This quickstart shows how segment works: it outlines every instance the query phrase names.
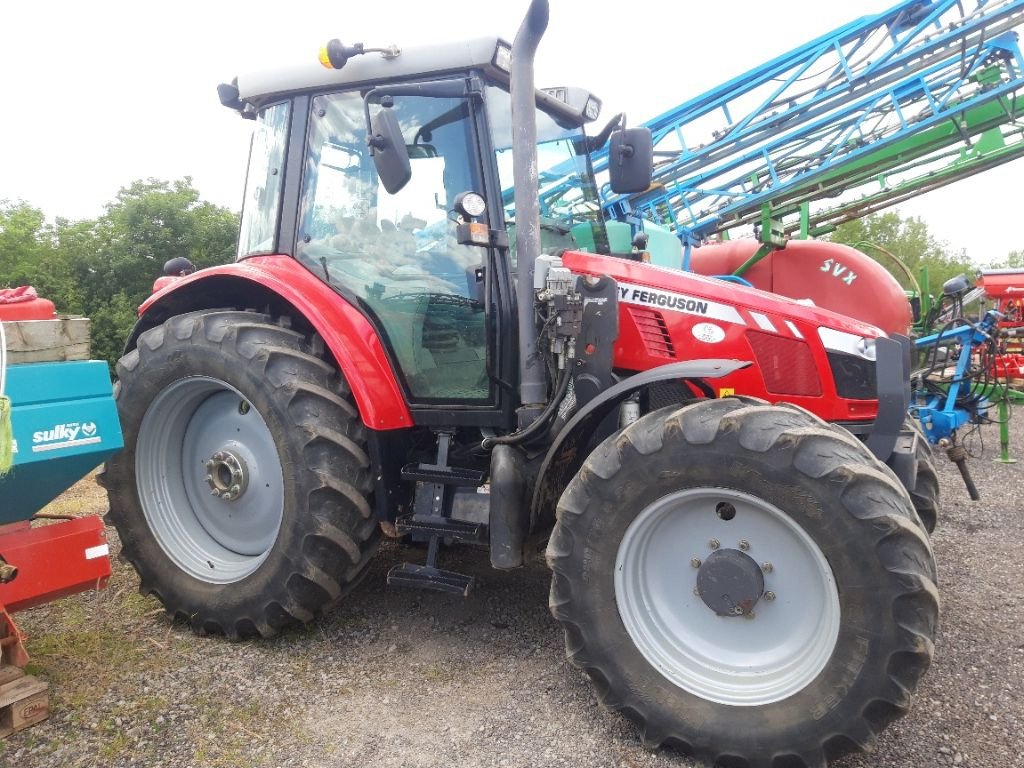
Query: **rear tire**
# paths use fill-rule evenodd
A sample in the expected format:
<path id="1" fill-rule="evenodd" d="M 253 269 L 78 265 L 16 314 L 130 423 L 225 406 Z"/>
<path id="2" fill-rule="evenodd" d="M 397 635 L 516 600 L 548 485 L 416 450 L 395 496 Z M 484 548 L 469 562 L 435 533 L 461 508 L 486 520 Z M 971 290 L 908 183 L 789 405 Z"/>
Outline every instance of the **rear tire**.
<path id="1" fill-rule="evenodd" d="M 108 488 L 110 519 L 120 534 L 124 555 L 140 574 L 140 592 L 157 596 L 171 616 L 187 621 L 197 633 L 222 633 L 232 639 L 253 635 L 270 636 L 291 623 L 309 621 L 343 596 L 363 574 L 380 536 L 368 499 L 372 485 L 364 431 L 341 373 L 311 353 L 306 337 L 254 312 L 206 311 L 177 316 L 141 335 L 136 348 L 119 360 L 116 396 L 126 448 L 109 461 L 100 482 Z"/>
<path id="2" fill-rule="evenodd" d="M 648 746 L 672 745 L 711 764 L 750 768 L 819 766 L 847 752 L 870 749 L 878 732 L 908 710 L 912 693 L 931 660 L 938 613 L 935 569 L 929 542 L 918 525 L 906 492 L 862 444 L 803 411 L 723 399 L 653 412 L 604 442 L 589 458 L 562 497 L 546 555 L 553 572 L 550 609 L 565 630 L 568 659 L 586 671 L 602 704 L 638 723 Z M 763 592 L 747 615 L 721 615 L 703 597 L 739 593 L 763 577 Z M 718 579 L 729 571 L 709 569 L 715 551 L 743 576 L 726 588 Z"/>

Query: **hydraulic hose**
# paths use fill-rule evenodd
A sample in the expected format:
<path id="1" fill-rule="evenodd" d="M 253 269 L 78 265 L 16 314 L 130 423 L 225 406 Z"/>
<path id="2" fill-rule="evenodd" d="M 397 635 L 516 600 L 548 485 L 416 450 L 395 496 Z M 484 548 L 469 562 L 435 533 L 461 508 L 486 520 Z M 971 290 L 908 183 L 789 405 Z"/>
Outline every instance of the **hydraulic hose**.
<path id="1" fill-rule="evenodd" d="M 488 451 L 497 445 L 517 445 L 528 441 L 542 434 L 548 423 L 555 414 L 567 391 L 570 379 L 569 370 L 565 369 L 560 374 L 556 384 L 555 391 L 544 409 L 535 420 L 522 430 L 508 435 L 485 438 L 481 443 L 481 448 Z"/>

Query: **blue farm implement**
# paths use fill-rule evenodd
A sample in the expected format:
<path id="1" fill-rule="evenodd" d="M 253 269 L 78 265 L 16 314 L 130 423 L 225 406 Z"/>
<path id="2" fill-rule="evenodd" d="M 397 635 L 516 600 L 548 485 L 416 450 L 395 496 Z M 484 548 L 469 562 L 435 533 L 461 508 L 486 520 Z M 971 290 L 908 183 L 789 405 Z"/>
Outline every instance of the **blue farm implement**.
<path id="1" fill-rule="evenodd" d="M 9 614 L 79 592 L 104 587 L 111 571 L 103 521 L 96 516 L 37 515 L 41 509 L 123 446 L 107 365 L 101 361 L 67 359 L 87 355 L 88 321 L 79 319 L 21 319 L 21 305 L 0 305 L 0 326 L 3 330 L 0 357 L 4 395 L 10 406 L 12 465 L 0 478 L 0 662 L 17 668 L 27 661 L 22 636 Z"/>

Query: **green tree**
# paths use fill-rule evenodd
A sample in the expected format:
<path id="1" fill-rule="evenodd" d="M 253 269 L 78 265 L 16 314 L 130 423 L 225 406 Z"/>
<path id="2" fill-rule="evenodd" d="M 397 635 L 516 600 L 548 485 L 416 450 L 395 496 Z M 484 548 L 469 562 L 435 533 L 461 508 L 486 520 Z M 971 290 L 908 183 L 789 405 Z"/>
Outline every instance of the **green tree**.
<path id="1" fill-rule="evenodd" d="M 935 296 L 941 295 L 941 289 L 944 282 L 960 273 L 970 275 L 976 271 L 964 252 L 951 253 L 945 246 L 931 235 L 924 221 L 916 217 L 902 218 L 898 213 L 890 211 L 841 224 L 828 239 L 854 247 L 875 258 L 887 268 L 906 289 L 914 287 L 903 271 L 886 256 L 873 246 L 878 246 L 899 259 L 918 281 L 922 268 L 926 268 L 928 272 L 928 291 Z"/>
<path id="2" fill-rule="evenodd" d="M 0 287 L 15 287 L 25 283 L 27 277 L 38 274 L 55 253 L 55 243 L 53 229 L 47 223 L 43 212 L 23 202 L 2 200 L 0 204 Z"/>
<path id="3" fill-rule="evenodd" d="M 988 268 L 994 269 L 1005 268 L 1019 269 L 1024 268 L 1024 251 L 1020 250 L 1014 250 L 1009 252 L 1005 260 L 995 261 L 989 264 Z"/>
<path id="4" fill-rule="evenodd" d="M 230 261 L 233 257 L 238 224 L 237 216 L 227 209 L 202 201 L 190 178 L 172 182 L 151 179 L 136 181 L 119 191 L 115 200 L 108 204 L 103 215 L 93 223 L 78 222 L 66 232 L 58 230 L 59 239 L 76 252 L 74 260 L 76 274 L 86 296 L 86 309 L 91 313 L 116 293 L 122 293 L 129 301 L 140 303 L 150 294 L 154 279 L 162 274 L 162 266 L 167 260 L 179 256 L 187 257 L 200 268 Z"/>
<path id="5" fill-rule="evenodd" d="M 153 179 L 139 180 L 121 189 L 99 218 L 77 221 L 58 218 L 55 225 L 48 225 L 42 212 L 24 203 L 0 202 L 0 286 L 30 284 L 55 303 L 61 313 L 88 315 L 92 320 L 93 354 L 114 363 L 135 320 L 136 308 L 150 295 L 154 280 L 161 275 L 164 262 L 183 255 L 201 268 L 233 260 L 239 220 L 234 212 L 202 200 L 189 177 L 171 182 Z"/>

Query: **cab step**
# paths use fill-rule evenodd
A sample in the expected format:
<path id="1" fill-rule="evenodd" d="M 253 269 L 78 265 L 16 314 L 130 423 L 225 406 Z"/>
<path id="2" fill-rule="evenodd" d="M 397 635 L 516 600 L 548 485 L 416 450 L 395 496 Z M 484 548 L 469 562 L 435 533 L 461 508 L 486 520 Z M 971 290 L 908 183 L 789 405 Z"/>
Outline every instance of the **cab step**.
<path id="1" fill-rule="evenodd" d="M 404 516 L 396 520 L 395 525 L 397 530 L 400 534 L 417 533 L 428 537 L 433 536 L 460 541 L 481 543 L 486 541 L 487 529 L 486 525 L 482 523 L 464 521 L 442 516 L 417 514 Z"/>
<path id="2" fill-rule="evenodd" d="M 416 565 L 408 563 L 403 563 L 390 569 L 387 575 L 387 584 L 392 585 L 420 589 L 426 589 L 460 595 L 467 598 L 475 583 L 475 577 L 440 569 L 425 565 Z"/>
<path id="3" fill-rule="evenodd" d="M 464 468 L 419 463 L 405 465 L 401 471 L 402 479 L 412 481 L 451 486 L 466 486 L 477 487 L 483 484 L 485 476 L 483 472 Z"/>

